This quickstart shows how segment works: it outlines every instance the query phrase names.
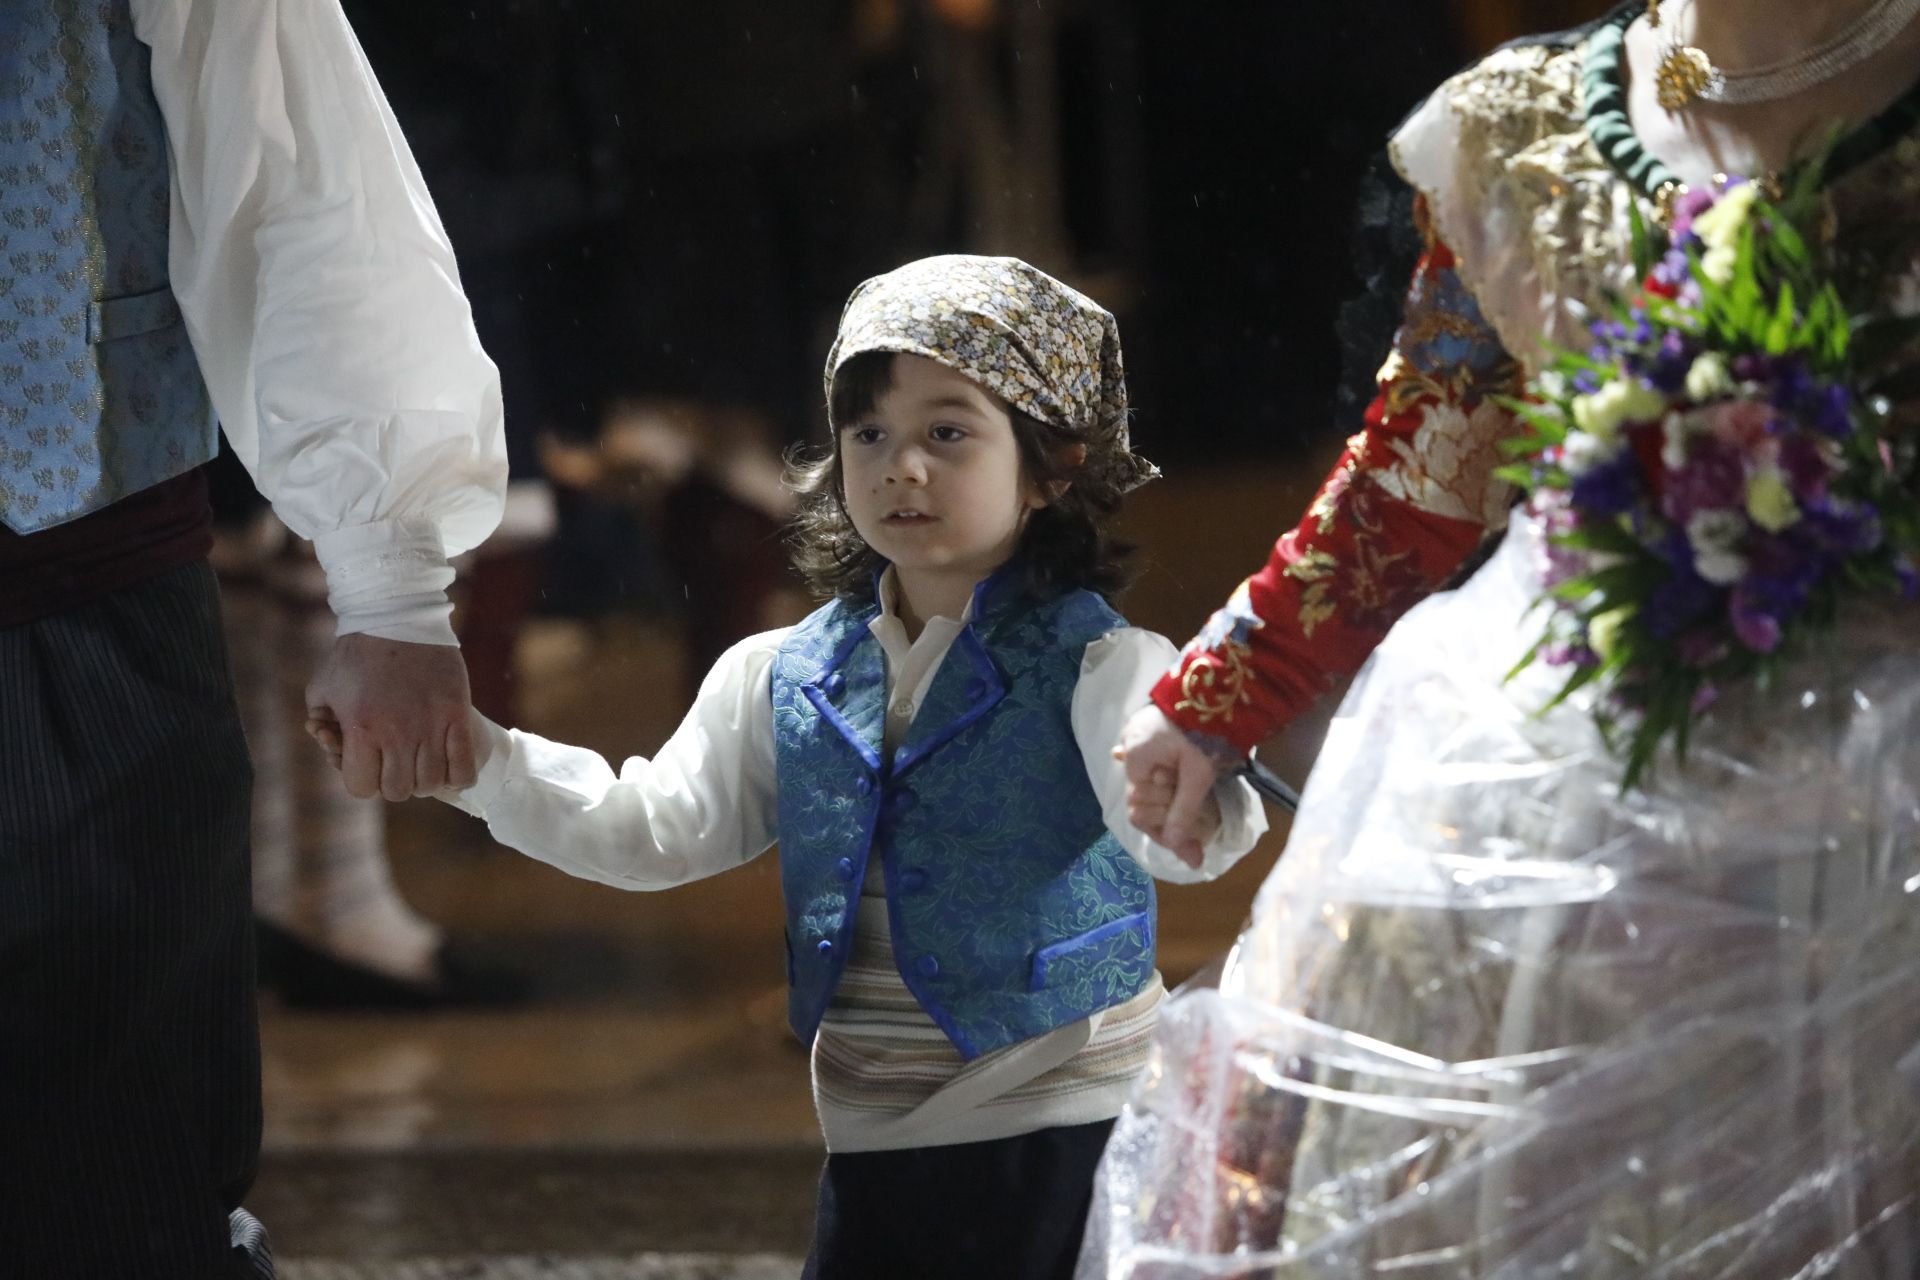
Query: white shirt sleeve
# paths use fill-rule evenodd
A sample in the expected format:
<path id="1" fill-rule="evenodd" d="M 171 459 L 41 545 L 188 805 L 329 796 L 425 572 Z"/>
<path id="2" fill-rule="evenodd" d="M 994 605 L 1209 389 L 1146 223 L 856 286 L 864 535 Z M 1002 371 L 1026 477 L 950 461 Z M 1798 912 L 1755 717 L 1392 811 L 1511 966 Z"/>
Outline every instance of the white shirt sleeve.
<path id="1" fill-rule="evenodd" d="M 151 49 L 152 84 L 167 125 L 172 171 L 169 275 L 228 442 L 287 526 L 316 544 L 342 634 L 358 631 L 394 639 L 450 644 L 447 559 L 482 542 L 501 518 L 506 472 L 499 376 L 478 341 L 447 238 L 400 130 L 336 0 L 130 0 L 136 35 Z"/>
<path id="2" fill-rule="evenodd" d="M 627 889 L 665 889 L 721 872 L 751 860 L 772 844 L 776 831 L 777 801 L 770 676 L 773 657 L 787 630 L 752 636 L 729 649 L 708 673 L 686 718 L 653 758 L 629 757 L 616 773 L 599 753 L 498 726 L 475 715 L 485 732 L 484 757 L 474 786 L 446 797 L 454 805 L 485 819 L 492 835 L 500 842 L 579 877 Z"/>
<path id="3" fill-rule="evenodd" d="M 1127 816 L 1125 767 L 1111 755 L 1129 715 L 1149 702 L 1149 690 L 1177 659 L 1177 647 L 1155 632 L 1129 627 L 1115 630 L 1086 648 L 1071 708 L 1071 724 L 1109 830 L 1151 875 L 1171 882 L 1194 883 L 1217 878 L 1247 853 L 1267 829 L 1266 815 L 1249 783 L 1235 777 L 1222 777 L 1212 789 L 1221 809 L 1222 823 L 1204 849 L 1202 866 L 1194 869 L 1132 825 Z"/>

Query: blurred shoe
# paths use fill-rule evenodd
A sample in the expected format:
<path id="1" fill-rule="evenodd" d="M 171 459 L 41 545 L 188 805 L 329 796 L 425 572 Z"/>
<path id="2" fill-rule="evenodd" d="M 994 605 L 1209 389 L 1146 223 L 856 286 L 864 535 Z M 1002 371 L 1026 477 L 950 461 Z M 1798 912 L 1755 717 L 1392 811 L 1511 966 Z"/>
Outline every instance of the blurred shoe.
<path id="1" fill-rule="evenodd" d="M 436 951 L 432 977 L 426 980 L 388 973 L 330 952 L 277 925 L 256 918 L 259 983 L 264 988 L 276 991 L 288 1007 L 312 1010 L 426 1010 L 446 1008 L 511 1007 L 525 1002 L 530 993 L 527 975 L 485 954 L 484 948 L 469 939 L 448 937 Z"/>

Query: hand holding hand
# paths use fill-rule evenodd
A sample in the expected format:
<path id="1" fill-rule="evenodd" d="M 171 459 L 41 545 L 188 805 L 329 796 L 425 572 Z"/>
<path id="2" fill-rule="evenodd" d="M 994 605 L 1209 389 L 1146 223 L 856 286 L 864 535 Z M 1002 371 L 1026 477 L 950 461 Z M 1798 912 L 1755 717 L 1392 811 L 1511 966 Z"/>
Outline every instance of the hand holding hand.
<path id="1" fill-rule="evenodd" d="M 362 634 L 342 635 L 307 689 L 308 729 L 333 756 L 337 744 L 338 765 L 349 793 L 362 798 L 378 794 L 395 801 L 452 787 L 470 787 L 475 777 L 474 749 L 468 711 L 470 697 L 465 667 L 458 648 L 386 640 Z"/>
<path id="2" fill-rule="evenodd" d="M 1131 716 L 1112 754 L 1125 763 L 1129 786 L 1128 797 L 1129 820 L 1148 836 L 1176 854 L 1185 864 L 1197 868 L 1202 864 L 1205 845 L 1221 824 L 1221 811 L 1212 790 L 1217 765 L 1156 707 L 1150 705 Z"/>
<path id="3" fill-rule="evenodd" d="M 327 756 L 331 765 L 338 771 L 343 767 L 344 747 L 344 738 L 338 722 L 328 718 L 314 718 L 311 714 L 305 722 L 305 730 Z"/>

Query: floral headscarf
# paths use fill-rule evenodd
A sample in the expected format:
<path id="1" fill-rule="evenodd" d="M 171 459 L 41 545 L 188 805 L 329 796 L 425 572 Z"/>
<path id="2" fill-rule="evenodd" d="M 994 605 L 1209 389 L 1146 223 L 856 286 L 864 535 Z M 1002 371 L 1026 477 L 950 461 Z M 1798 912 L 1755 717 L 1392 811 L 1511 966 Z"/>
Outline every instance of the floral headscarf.
<path id="1" fill-rule="evenodd" d="M 868 352 L 906 353 L 930 358 L 970 378 L 1031 417 L 1056 428 L 1088 448 L 1083 476 L 1123 492 L 1159 475 L 1157 467 L 1130 450 L 1126 391 L 1115 317 L 1092 300 L 1018 258 L 948 255 L 920 259 L 856 287 L 845 308 L 824 372 L 830 404 L 834 376 L 849 359 Z"/>

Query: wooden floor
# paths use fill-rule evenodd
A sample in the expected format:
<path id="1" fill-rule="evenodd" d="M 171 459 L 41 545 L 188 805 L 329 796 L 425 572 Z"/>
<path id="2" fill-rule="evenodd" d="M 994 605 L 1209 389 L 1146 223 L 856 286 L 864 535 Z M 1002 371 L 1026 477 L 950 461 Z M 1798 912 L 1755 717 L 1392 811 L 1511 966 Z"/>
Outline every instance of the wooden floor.
<path id="1" fill-rule="evenodd" d="M 396 806 L 388 824 L 396 877 L 422 914 L 470 936 L 533 976 L 538 998 L 522 1010 L 418 1015 L 318 1015 L 265 1006 L 266 1154 L 253 1203 L 297 1277 L 377 1275 L 354 1265 L 413 1260 L 427 1277 L 432 1258 L 627 1258 L 591 1275 L 757 1275 L 804 1250 L 820 1146 L 809 1097 L 806 1055 L 785 1029 L 779 881 L 773 859 L 663 895 L 628 894 L 571 878 L 492 844 L 478 822 L 430 801 Z M 1140 491 L 1130 527 L 1153 554 L 1125 609 L 1133 620 L 1183 639 L 1262 556 L 1281 524 L 1299 511 L 1317 464 L 1293 469 L 1239 470 L 1167 480 Z M 540 622 L 527 630 L 520 652 L 523 727 L 619 756 L 652 751 L 684 709 L 658 692 L 682 688 L 676 635 L 664 626 Z M 1274 834 L 1221 882 L 1162 892 L 1161 966 L 1171 986 L 1200 969 L 1228 946 L 1286 832 L 1277 814 Z M 1304 725 L 1262 754 L 1285 775 L 1301 780 L 1320 729 Z M 656 1253 L 672 1258 L 728 1256 L 733 1270 L 651 1270 L 633 1258 Z"/>

